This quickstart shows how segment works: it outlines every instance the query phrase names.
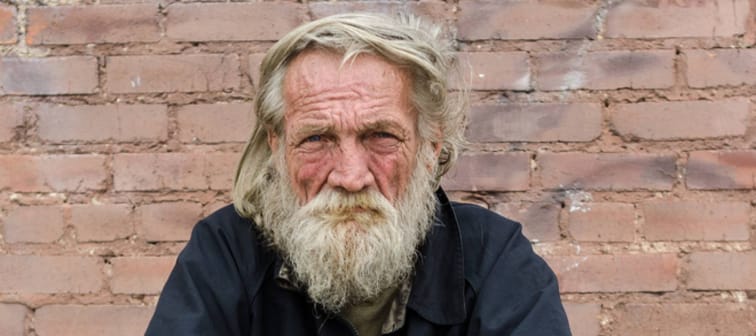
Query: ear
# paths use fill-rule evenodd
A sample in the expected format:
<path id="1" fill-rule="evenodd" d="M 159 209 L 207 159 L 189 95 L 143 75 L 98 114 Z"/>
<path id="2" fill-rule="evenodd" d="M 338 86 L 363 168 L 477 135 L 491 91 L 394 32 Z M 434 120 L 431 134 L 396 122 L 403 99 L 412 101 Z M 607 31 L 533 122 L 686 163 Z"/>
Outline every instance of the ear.
<path id="1" fill-rule="evenodd" d="M 268 129 L 267 132 L 267 141 L 269 146 L 271 150 L 271 152 L 275 153 L 277 151 L 279 138 L 275 131 Z"/>

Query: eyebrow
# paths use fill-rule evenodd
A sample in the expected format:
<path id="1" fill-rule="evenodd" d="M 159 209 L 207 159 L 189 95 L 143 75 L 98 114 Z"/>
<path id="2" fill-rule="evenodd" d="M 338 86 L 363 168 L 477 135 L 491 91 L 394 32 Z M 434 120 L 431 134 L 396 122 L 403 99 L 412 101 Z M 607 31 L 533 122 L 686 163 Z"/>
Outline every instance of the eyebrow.
<path id="1" fill-rule="evenodd" d="M 383 119 L 381 120 L 373 121 L 360 125 L 356 131 L 358 133 L 362 133 L 372 131 L 385 130 L 397 132 L 400 137 L 407 137 L 409 131 L 399 123 L 392 120 Z M 295 129 L 292 133 L 295 141 L 302 137 L 317 134 L 330 134 L 335 133 L 335 126 L 323 123 L 305 123 Z"/>

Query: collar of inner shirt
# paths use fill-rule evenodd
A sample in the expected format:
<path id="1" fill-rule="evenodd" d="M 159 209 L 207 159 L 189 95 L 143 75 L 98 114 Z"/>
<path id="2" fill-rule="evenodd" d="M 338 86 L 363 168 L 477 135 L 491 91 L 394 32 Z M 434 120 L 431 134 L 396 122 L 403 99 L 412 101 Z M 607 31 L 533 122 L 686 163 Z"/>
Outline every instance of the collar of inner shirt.
<path id="1" fill-rule="evenodd" d="M 398 291 L 391 304 L 387 318 L 382 325 L 382 334 L 388 334 L 397 331 L 404 325 L 406 310 L 410 295 L 411 289 L 411 277 L 409 277 L 400 283 Z M 285 263 L 282 263 L 276 278 L 278 285 L 287 290 L 300 291 L 304 291 L 304 286 L 299 282 L 295 280 L 296 278 L 291 267 Z"/>

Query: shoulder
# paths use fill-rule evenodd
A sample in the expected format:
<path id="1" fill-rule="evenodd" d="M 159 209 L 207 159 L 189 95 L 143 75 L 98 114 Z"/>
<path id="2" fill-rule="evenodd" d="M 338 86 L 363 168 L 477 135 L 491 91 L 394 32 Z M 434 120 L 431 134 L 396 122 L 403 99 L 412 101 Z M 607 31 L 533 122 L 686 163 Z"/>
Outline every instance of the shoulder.
<path id="1" fill-rule="evenodd" d="M 533 284 L 546 281 L 551 281 L 553 274 L 546 264 L 533 250 L 529 241 L 522 233 L 522 228 L 521 224 L 482 207 L 470 204 L 451 203 L 458 222 L 465 261 L 465 274 L 468 281 L 476 291 L 492 276 L 507 278 L 497 280 L 524 284 L 529 282 Z"/>

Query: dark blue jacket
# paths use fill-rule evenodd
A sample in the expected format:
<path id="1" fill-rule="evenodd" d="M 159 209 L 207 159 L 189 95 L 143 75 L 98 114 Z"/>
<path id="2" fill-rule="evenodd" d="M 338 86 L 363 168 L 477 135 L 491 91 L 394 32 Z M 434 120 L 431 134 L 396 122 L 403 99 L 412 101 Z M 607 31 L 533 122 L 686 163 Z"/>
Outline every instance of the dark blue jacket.
<path id="1" fill-rule="evenodd" d="M 406 314 L 405 325 L 396 335 L 570 335 L 568 323 L 560 299 L 556 277 L 543 260 L 534 253 L 529 242 L 521 233 L 520 225 L 475 205 L 451 203 L 440 190 L 438 196 L 440 203 L 436 222 L 421 248 Z M 266 247 L 251 221 L 240 217 L 229 205 L 201 221 L 194 229 L 190 240 L 180 255 L 163 291 L 146 334 L 158 336 L 171 335 L 354 335 L 351 326 L 340 318 L 323 314 L 308 299 L 305 294 L 279 287 L 275 279 L 282 260 L 277 254 Z"/>

